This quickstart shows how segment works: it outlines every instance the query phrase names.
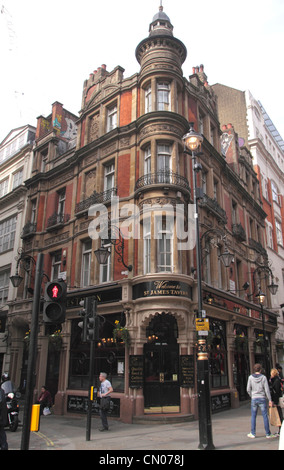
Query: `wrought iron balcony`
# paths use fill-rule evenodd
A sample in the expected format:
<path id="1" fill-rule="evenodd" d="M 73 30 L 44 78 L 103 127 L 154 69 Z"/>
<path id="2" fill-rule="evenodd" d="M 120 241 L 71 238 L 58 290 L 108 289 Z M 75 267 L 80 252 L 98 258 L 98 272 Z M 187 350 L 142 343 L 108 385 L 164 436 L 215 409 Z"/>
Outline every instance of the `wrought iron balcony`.
<path id="1" fill-rule="evenodd" d="M 47 225 L 47 229 L 49 229 L 59 226 L 57 225 L 62 225 L 66 223 L 70 220 L 70 214 L 63 214 L 54 213 L 53 215 L 48 218 Z"/>
<path id="2" fill-rule="evenodd" d="M 141 177 L 136 181 L 135 190 L 136 191 L 150 185 L 156 185 L 160 184 L 167 185 L 174 185 L 179 187 L 189 192 L 190 194 L 190 188 L 188 180 L 183 176 L 173 172 L 169 170 L 168 171 L 162 170 L 164 171 L 159 171 L 155 173 L 146 174 Z"/>
<path id="3" fill-rule="evenodd" d="M 86 199 L 76 204 L 75 209 L 75 214 L 76 214 L 87 211 L 93 204 L 104 203 L 110 200 L 114 196 L 116 196 L 117 192 L 117 188 L 114 187 L 110 189 L 100 193 L 94 192 L 93 195 Z"/>
<path id="4" fill-rule="evenodd" d="M 243 227 L 240 223 L 236 224 L 233 224 L 232 229 L 233 235 L 241 241 L 246 241 L 246 233 Z"/>
<path id="5" fill-rule="evenodd" d="M 35 223 L 27 222 L 23 228 L 22 230 L 21 237 L 21 238 L 25 238 L 29 236 L 32 236 L 36 231 L 37 223 Z"/>
<path id="6" fill-rule="evenodd" d="M 227 223 L 227 216 L 225 210 L 221 208 L 219 204 L 216 199 L 213 199 L 206 195 L 208 194 L 203 194 L 202 200 L 201 198 L 200 201 L 200 206 L 205 208 L 207 211 L 211 213 L 217 218 L 219 222 L 221 222 L 225 224 Z"/>

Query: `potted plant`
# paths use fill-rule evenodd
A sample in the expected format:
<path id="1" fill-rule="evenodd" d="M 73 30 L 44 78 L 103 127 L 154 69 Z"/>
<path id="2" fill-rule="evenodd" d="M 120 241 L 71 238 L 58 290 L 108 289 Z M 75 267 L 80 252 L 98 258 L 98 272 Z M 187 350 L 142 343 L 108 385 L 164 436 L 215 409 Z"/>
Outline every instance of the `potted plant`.
<path id="1" fill-rule="evenodd" d="M 126 347 L 130 345 L 130 336 L 129 332 L 127 328 L 121 326 L 119 321 L 117 319 L 115 322 L 115 327 L 113 331 L 113 338 L 115 342 L 119 342 L 120 341 L 124 343 L 125 343 Z"/>

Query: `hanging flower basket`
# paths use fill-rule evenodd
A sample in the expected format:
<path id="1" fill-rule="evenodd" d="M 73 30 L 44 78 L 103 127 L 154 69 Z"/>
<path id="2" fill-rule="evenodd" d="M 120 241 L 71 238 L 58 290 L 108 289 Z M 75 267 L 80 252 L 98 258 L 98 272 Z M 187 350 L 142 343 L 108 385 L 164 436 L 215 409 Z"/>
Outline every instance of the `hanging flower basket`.
<path id="1" fill-rule="evenodd" d="M 115 327 L 113 331 L 113 338 L 115 342 L 120 343 L 118 342 L 122 342 L 127 346 L 129 346 L 131 341 L 129 332 L 127 328 L 126 327 L 122 327 L 121 328 L 120 323 L 117 319 L 115 322 Z"/>
<path id="2" fill-rule="evenodd" d="M 24 347 L 27 351 L 29 349 L 30 339 L 30 330 L 25 333 L 24 342 Z"/>
<path id="3" fill-rule="evenodd" d="M 60 330 L 56 331 L 53 334 L 49 335 L 49 346 L 50 344 L 52 348 L 57 351 L 61 350 L 62 346 L 62 335 Z"/>

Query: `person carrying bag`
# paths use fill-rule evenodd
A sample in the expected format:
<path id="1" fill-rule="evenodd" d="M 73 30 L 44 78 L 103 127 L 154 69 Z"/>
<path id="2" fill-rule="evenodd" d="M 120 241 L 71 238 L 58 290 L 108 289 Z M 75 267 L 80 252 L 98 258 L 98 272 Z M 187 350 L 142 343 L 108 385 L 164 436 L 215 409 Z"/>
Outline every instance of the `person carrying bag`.
<path id="1" fill-rule="evenodd" d="M 278 435 L 280 432 L 280 430 L 283 419 L 282 409 L 280 405 L 280 399 L 284 397 L 282 397 L 282 389 L 278 371 L 276 368 L 271 369 L 269 384 L 271 396 L 272 401 L 274 406 L 272 408 L 269 412 L 270 421 L 271 425 L 279 427 Z"/>

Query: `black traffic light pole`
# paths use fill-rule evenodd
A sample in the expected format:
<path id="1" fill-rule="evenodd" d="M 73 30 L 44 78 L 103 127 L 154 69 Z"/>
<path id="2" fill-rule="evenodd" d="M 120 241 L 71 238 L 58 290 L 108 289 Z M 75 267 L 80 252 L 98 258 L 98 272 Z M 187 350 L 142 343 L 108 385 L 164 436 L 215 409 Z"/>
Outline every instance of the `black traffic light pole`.
<path id="1" fill-rule="evenodd" d="M 96 297 L 86 298 L 86 312 L 88 320 L 89 325 L 92 330 L 89 334 L 90 346 L 90 357 L 89 376 L 88 399 L 87 421 L 86 430 L 86 441 L 90 441 L 91 431 L 92 405 L 91 392 L 91 388 L 93 385 L 94 376 L 95 342 L 95 333 L 94 328 L 96 328 L 96 322 L 95 322 L 97 306 L 97 301 Z M 88 339 L 88 332 L 87 337 Z"/>
<path id="2" fill-rule="evenodd" d="M 30 335 L 29 352 L 28 358 L 27 379 L 26 385 L 22 433 L 21 450 L 29 450 L 30 428 L 31 417 L 35 379 L 35 372 L 36 356 L 37 342 L 39 318 L 40 304 L 41 286 L 43 274 L 43 262 L 44 256 L 41 252 L 37 258 L 35 276 L 35 284 L 32 311 Z"/>

